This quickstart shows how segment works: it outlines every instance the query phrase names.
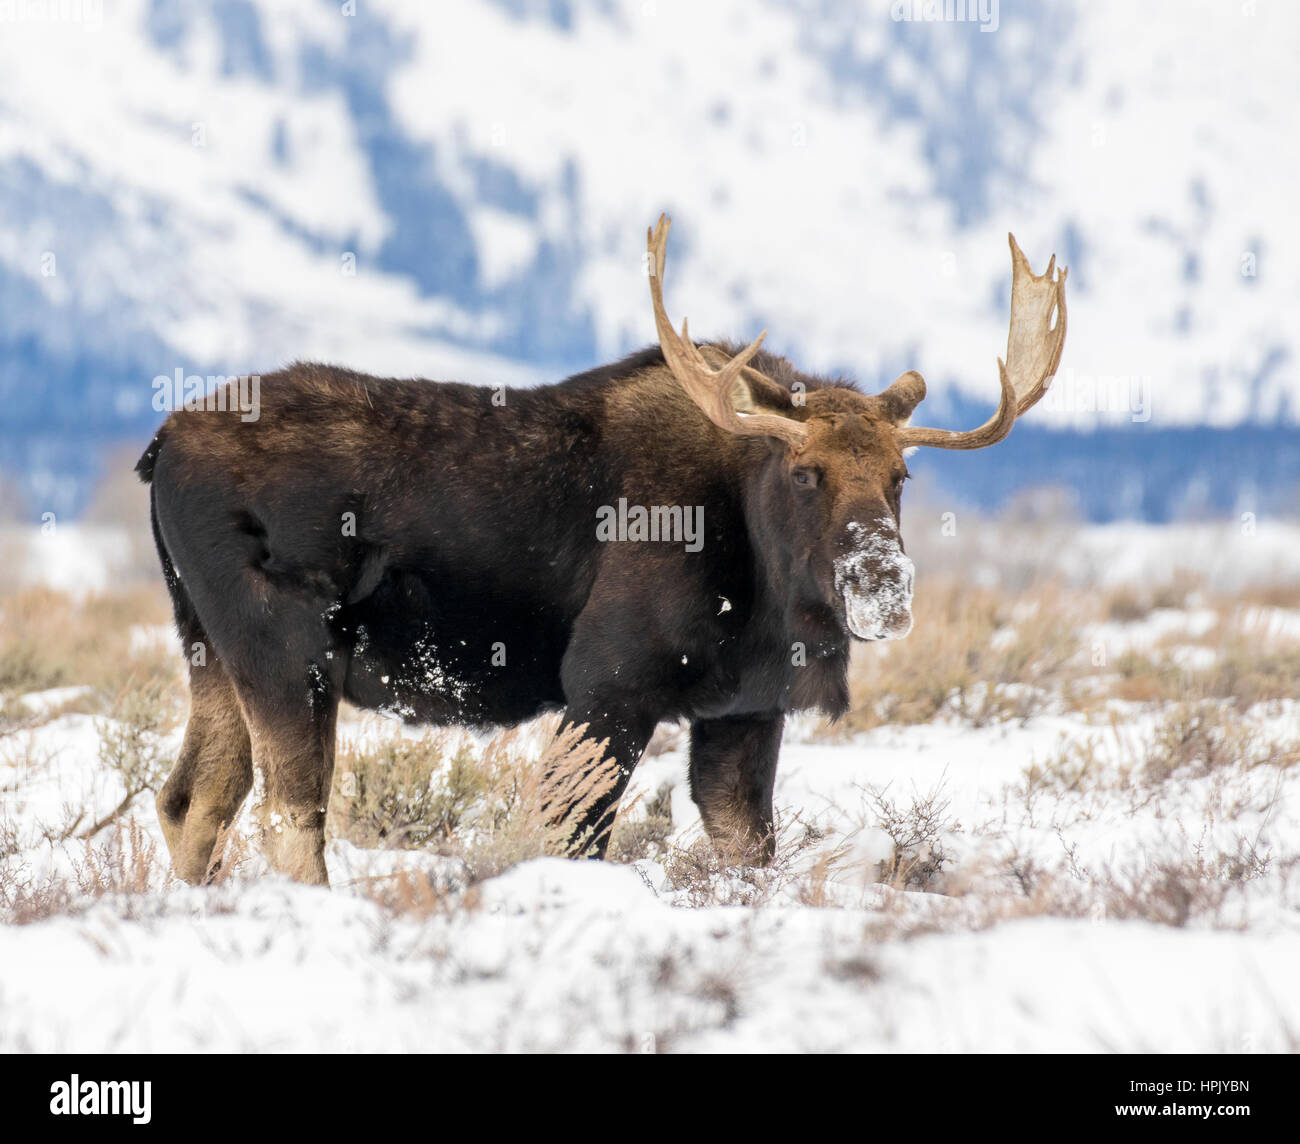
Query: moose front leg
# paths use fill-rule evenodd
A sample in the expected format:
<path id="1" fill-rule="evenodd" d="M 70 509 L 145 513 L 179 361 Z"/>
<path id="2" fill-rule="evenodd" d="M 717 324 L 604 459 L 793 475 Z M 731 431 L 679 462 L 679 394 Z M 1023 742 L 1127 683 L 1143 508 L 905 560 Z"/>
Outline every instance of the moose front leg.
<path id="1" fill-rule="evenodd" d="M 772 797 L 784 719 L 780 713 L 774 715 L 734 717 L 693 721 L 691 728 L 689 777 L 691 793 L 712 842 L 728 864 L 767 865 L 776 854 Z"/>
<path id="2" fill-rule="evenodd" d="M 626 650 L 632 646 L 632 637 L 620 628 L 619 621 L 627 607 L 622 595 L 623 578 L 615 576 L 594 586 L 586 608 L 577 621 L 561 666 L 561 680 L 566 700 L 565 723 L 586 727 L 585 738 L 597 742 L 608 741 L 603 757 L 614 762 L 615 769 L 608 790 L 571 817 L 570 855 L 604 858 L 621 797 L 656 725 L 662 704 L 655 701 L 656 683 L 652 673 L 633 678 L 634 657 Z"/>
<path id="3" fill-rule="evenodd" d="M 566 712 L 565 723 L 588 726 L 584 738 L 599 742 L 608 741 L 603 760 L 613 763 L 612 781 L 604 792 L 592 800 L 573 817 L 571 836 L 569 854 L 575 857 L 587 856 L 603 859 L 607 850 L 619 804 L 633 772 L 653 732 L 656 720 L 640 712 L 605 703 L 594 705 L 597 711 L 573 707 Z"/>

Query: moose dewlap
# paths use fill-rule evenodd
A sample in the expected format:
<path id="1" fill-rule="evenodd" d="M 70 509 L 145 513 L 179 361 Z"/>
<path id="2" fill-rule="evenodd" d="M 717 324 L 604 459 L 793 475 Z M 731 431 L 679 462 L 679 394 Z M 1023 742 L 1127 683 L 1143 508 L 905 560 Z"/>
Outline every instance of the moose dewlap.
<path id="1" fill-rule="evenodd" d="M 257 764 L 265 776 L 271 862 L 292 877 L 325 884 L 324 829 L 339 700 L 429 723 L 514 724 L 560 709 L 617 763 L 617 782 L 562 824 L 572 852 L 603 854 L 620 795 L 657 723 L 688 720 L 690 789 L 712 840 L 730 862 L 765 862 L 774 854 L 772 791 L 785 713 L 816 708 L 834 717 L 846 710 L 850 640 L 900 638 L 910 630 L 913 571 L 898 527 L 907 448 L 974 449 L 996 444 L 1043 394 L 1059 363 L 1066 330 L 1065 269 L 1035 276 L 1013 238 L 1010 326 L 998 409 L 985 425 L 965 433 L 909 425 L 926 383 L 910 370 L 878 395 L 805 373 L 761 344 L 698 343 L 668 320 L 662 294 L 669 221 L 663 217 L 648 237 L 651 302 L 659 345 L 547 387 L 507 389 L 373 377 L 301 362 L 261 378 L 259 417 L 242 419 L 234 401 L 173 411 L 136 467 L 150 485 L 153 529 L 178 628 L 190 656 L 191 714 L 178 761 L 157 802 L 176 873 L 201 882 L 219 862 L 218 842 L 244 802 Z M 643 544 L 633 508 L 660 526 Z"/>

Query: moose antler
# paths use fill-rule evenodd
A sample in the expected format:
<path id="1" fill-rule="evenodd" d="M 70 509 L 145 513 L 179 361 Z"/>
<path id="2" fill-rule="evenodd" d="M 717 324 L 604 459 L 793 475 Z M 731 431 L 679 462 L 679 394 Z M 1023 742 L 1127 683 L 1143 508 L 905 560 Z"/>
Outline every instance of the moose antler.
<path id="1" fill-rule="evenodd" d="M 807 429 L 797 421 L 779 415 L 743 412 L 753 406 L 752 396 L 740 377 L 766 337 L 766 329 L 748 346 L 716 370 L 711 367 L 690 338 L 685 318 L 680 336 L 676 333 L 664 307 L 662 287 L 667 240 L 672 220 L 662 214 L 655 228 L 647 231 L 647 248 L 651 258 L 649 269 L 651 294 L 657 331 L 666 362 L 685 392 L 717 427 L 737 435 L 761 435 L 781 439 L 797 451 L 806 443 Z"/>
<path id="2" fill-rule="evenodd" d="M 996 444 L 1008 435 L 1017 418 L 1038 402 L 1050 384 L 1061 358 L 1066 330 L 1065 283 L 1068 271 L 1063 267 L 1056 273 L 1054 254 L 1043 276 L 1035 276 L 1013 235 L 1008 235 L 1013 265 L 1010 322 L 1005 365 L 999 358 L 1001 397 L 997 411 L 985 424 L 974 430 L 962 432 L 922 427 L 902 426 L 896 432 L 900 447 L 927 446 L 948 449 L 977 449 Z M 1053 311 L 1057 314 L 1055 327 L 1051 326 Z"/>

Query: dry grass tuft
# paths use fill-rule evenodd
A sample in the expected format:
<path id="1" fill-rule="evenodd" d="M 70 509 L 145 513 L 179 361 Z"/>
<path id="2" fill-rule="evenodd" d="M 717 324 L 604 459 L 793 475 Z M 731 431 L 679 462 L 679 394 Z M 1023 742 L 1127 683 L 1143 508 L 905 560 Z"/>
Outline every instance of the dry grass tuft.
<path id="1" fill-rule="evenodd" d="M 395 849 L 438 848 L 452 843 L 461 824 L 497 781 L 466 741 L 447 731 L 431 731 L 416 739 L 396 738 L 365 748 L 350 743 L 338 755 L 329 813 L 329 831 L 360 847 L 370 849 Z"/>
<path id="2" fill-rule="evenodd" d="M 0 696 L 82 684 L 114 694 L 125 676 L 147 683 L 173 684 L 178 679 L 180 663 L 146 641 L 132 640 L 132 631 L 142 625 L 169 625 L 172 619 L 162 587 L 154 588 L 139 587 L 80 598 L 45 587 L 25 588 L 0 598 Z"/>
<path id="3" fill-rule="evenodd" d="M 99 740 L 99 762 L 104 768 L 114 770 L 122 780 L 124 795 L 117 807 L 85 828 L 81 836 L 88 838 L 119 818 L 139 795 L 160 788 L 174 759 L 166 743 L 167 736 L 179 725 L 181 713 L 174 692 L 155 680 L 141 686 L 127 685 L 113 697 L 107 718 L 96 721 Z"/>
<path id="4" fill-rule="evenodd" d="M 950 804 L 939 789 L 913 799 L 906 809 L 887 796 L 887 789 L 867 788 L 865 792 L 872 815 L 871 824 L 889 836 L 893 849 L 890 858 L 880 863 L 876 880 L 897 889 L 929 890 L 936 876 L 950 859 L 943 842 L 944 834 L 960 829 L 960 824 L 948 815 Z"/>
<path id="5" fill-rule="evenodd" d="M 125 916 L 131 916 L 131 901 L 166 883 L 169 864 L 152 837 L 137 822 L 117 822 L 107 836 L 81 840 L 81 851 L 70 854 L 70 871 L 54 869 L 36 876 L 20 862 L 0 861 L 0 921 L 12 925 L 23 925 L 53 917 L 77 914 L 104 897 L 120 898 Z"/>
<path id="6" fill-rule="evenodd" d="M 445 916 L 457 910 L 475 908 L 477 895 L 473 888 L 466 894 L 450 892 L 445 882 L 423 871 L 405 870 L 386 875 L 370 878 L 352 884 L 353 889 L 391 914 L 425 920 L 437 916 Z"/>
<path id="7" fill-rule="evenodd" d="M 850 672 L 852 708 L 841 723 L 841 733 L 856 733 L 884 724 L 922 724 L 946 712 L 976 727 L 1006 719 L 1025 721 L 1052 701 L 1051 689 L 1066 684 L 1081 673 L 1070 663 L 1080 650 L 1076 633 L 1080 611 L 1077 601 L 1052 585 L 1015 597 L 956 581 L 926 584 L 916 596 L 914 631 L 904 640 L 857 648 Z"/>
<path id="8" fill-rule="evenodd" d="M 1216 770 L 1230 768 L 1251 769 L 1266 765 L 1285 769 L 1300 761 L 1300 743 L 1272 738 L 1262 733 L 1257 725 L 1242 718 L 1234 708 L 1222 703 L 1179 703 L 1164 715 L 1145 751 L 1142 763 L 1144 779 L 1150 783 L 1159 783 L 1178 773 L 1202 777 Z"/>
<path id="9" fill-rule="evenodd" d="M 923 583 L 916 596 L 914 629 L 906 640 L 855 648 L 850 673 L 851 710 L 827 735 L 842 737 L 884 725 L 909 725 L 948 717 L 978 727 L 1008 720 L 1022 722 L 1051 710 L 1101 714 L 1111 699 L 1148 704 L 1225 700 L 1244 710 L 1258 704 L 1284 701 L 1300 695 L 1300 636 L 1289 613 L 1269 613 L 1236 598 L 1210 595 L 1197 577 L 1179 573 L 1163 584 L 1092 592 L 1041 582 L 1014 593 L 982 587 L 956 577 Z M 1110 646 L 1112 635 L 1088 637 L 1089 624 L 1142 625 L 1156 610 L 1209 609 L 1218 620 L 1194 634 L 1174 626 L 1165 634 Z"/>
<path id="10" fill-rule="evenodd" d="M 633 803 L 625 801 L 620 807 L 607 854 L 609 860 L 622 863 L 630 863 L 644 859 L 658 859 L 666 853 L 672 829 L 672 783 L 663 783 L 652 798 Z"/>
<path id="11" fill-rule="evenodd" d="M 540 751 L 535 744 L 536 728 L 524 727 L 501 731 L 479 751 L 455 732 L 431 732 L 418 739 L 391 740 L 372 747 L 349 746 L 339 760 L 330 812 L 330 832 L 362 848 L 421 848 L 463 859 L 475 879 L 489 877 L 528 858 L 558 854 L 581 856 L 590 850 L 595 831 L 593 823 L 575 834 L 575 824 L 584 822 L 620 780 L 617 764 L 604 758 L 605 745 L 585 738 L 586 725 L 560 727 L 558 716 L 545 723 Z"/>
<path id="12" fill-rule="evenodd" d="M 768 867 L 731 866 L 705 837 L 666 849 L 662 859 L 668 890 L 676 895 L 677 903 L 693 907 L 724 905 L 761 906 L 784 894 L 807 905 L 827 903 L 826 885 L 845 857 L 846 845 L 813 854 L 826 840 L 826 832 L 794 815 L 778 815 L 776 830 L 776 857 Z"/>

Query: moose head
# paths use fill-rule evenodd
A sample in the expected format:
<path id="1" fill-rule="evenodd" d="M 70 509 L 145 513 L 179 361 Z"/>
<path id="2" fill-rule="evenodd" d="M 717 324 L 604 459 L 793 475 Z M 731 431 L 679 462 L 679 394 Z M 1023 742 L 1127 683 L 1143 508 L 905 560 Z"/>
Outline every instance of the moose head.
<path id="1" fill-rule="evenodd" d="M 666 362 L 687 395 L 717 427 L 735 436 L 765 438 L 770 446 L 757 487 L 757 510 L 774 562 L 784 568 L 803 609 L 829 611 L 840 629 L 862 640 L 899 639 L 910 632 L 914 564 L 905 554 L 900 529 L 902 487 L 908 475 L 904 451 L 920 446 L 968 450 L 992 446 L 1007 437 L 1017 418 L 1043 397 L 1059 363 L 1066 331 L 1065 268 L 1056 269 L 1054 254 L 1044 274 L 1035 276 L 1013 236 L 1009 236 L 1013 268 L 1010 322 L 1006 358 L 998 361 L 1001 395 L 996 413 L 981 427 L 963 432 L 913 426 L 909 419 L 927 391 L 918 372 L 906 371 L 879 395 L 865 395 L 837 385 L 814 389 L 795 402 L 789 389 L 750 366 L 767 332 L 733 356 L 712 345 L 698 346 L 691 340 L 685 319 L 678 335 L 664 309 L 662 284 L 670 220 L 663 216 L 648 236 L 651 293 L 658 336 Z"/>

